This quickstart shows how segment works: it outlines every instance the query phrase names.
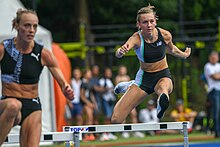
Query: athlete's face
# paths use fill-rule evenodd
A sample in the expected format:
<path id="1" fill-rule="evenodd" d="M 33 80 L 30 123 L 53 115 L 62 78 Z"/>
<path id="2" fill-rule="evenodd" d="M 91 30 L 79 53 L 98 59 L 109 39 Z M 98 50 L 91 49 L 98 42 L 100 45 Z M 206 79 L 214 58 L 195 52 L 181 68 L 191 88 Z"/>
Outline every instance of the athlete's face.
<path id="1" fill-rule="evenodd" d="M 22 14 L 20 22 L 18 23 L 16 28 L 18 32 L 18 37 L 20 37 L 23 41 L 28 42 L 29 42 L 33 41 L 35 34 L 36 34 L 39 20 L 38 20 L 37 16 L 31 13 L 26 13 Z"/>
<path id="2" fill-rule="evenodd" d="M 149 13 L 145 14 L 141 14 L 140 16 L 140 20 L 138 22 L 138 27 L 144 32 L 150 35 L 151 35 L 156 25 L 156 19 L 153 13 Z"/>

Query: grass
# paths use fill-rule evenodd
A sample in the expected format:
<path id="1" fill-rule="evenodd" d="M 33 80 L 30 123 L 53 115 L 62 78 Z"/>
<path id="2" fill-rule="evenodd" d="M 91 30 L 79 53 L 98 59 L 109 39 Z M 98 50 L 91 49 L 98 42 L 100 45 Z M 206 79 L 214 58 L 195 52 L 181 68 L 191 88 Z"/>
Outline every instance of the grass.
<path id="1" fill-rule="evenodd" d="M 119 133 L 117 136 L 120 137 L 116 140 L 112 141 L 106 141 L 102 142 L 98 140 L 94 141 L 86 142 L 81 141 L 80 143 L 80 147 L 111 147 L 122 146 L 126 146 L 134 144 L 136 145 L 145 144 L 151 144 L 168 143 L 172 143 L 176 142 L 181 143 L 183 142 L 183 134 L 161 134 L 153 136 L 149 136 L 149 135 L 143 138 L 137 138 L 131 137 L 127 139 L 121 138 Z M 214 136 L 209 136 L 204 133 L 198 132 L 194 132 L 196 133 L 190 133 L 189 136 L 189 143 L 196 142 L 220 142 L 220 138 L 214 138 Z M 51 146 L 46 146 L 49 147 L 65 147 L 65 144 L 63 143 L 59 143 L 61 144 L 55 144 Z M 74 145 L 72 146 L 74 147 Z"/>

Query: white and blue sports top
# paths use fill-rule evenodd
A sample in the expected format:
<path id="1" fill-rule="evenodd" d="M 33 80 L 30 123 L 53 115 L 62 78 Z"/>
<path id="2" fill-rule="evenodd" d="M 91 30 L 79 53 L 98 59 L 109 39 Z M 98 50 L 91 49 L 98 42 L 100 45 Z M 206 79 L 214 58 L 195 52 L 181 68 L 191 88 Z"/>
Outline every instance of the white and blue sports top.
<path id="1" fill-rule="evenodd" d="M 158 28 L 156 28 L 158 32 L 158 39 L 153 43 L 147 43 L 144 39 L 141 33 L 141 31 L 138 31 L 139 35 L 141 39 L 141 43 L 140 47 L 135 49 L 136 54 L 139 60 L 146 63 L 153 63 L 159 61 L 165 57 L 166 53 L 166 44 L 160 31 Z"/>

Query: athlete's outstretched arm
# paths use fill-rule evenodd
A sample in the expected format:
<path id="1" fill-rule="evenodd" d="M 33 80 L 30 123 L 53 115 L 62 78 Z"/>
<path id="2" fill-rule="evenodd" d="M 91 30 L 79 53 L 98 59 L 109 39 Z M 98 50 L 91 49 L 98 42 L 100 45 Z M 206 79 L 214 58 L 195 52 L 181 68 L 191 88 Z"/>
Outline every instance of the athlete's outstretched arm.
<path id="1" fill-rule="evenodd" d="M 171 33 L 165 30 L 162 30 L 163 34 L 164 40 L 165 41 L 167 45 L 167 48 L 168 54 L 174 55 L 173 56 L 185 59 L 190 56 L 191 52 L 191 48 L 187 47 L 186 47 L 185 51 L 181 51 L 179 48 L 174 45 L 172 41 L 172 37 Z"/>
<path id="2" fill-rule="evenodd" d="M 126 42 L 126 43 L 119 48 L 117 50 L 115 54 L 116 57 L 119 58 L 120 58 L 125 54 L 131 49 L 136 46 L 137 42 L 136 44 L 138 38 L 136 37 L 139 37 L 137 32 L 133 34 Z"/>
<path id="3" fill-rule="evenodd" d="M 66 81 L 60 68 L 59 67 L 56 59 L 52 52 L 46 49 L 43 49 L 42 52 L 42 64 L 46 66 L 47 66 L 51 73 L 58 83 L 60 87 L 62 90 L 62 91 L 66 98 L 69 98 L 67 99 L 72 100 L 74 98 L 74 94 L 72 89 L 68 82 Z"/>
<path id="4" fill-rule="evenodd" d="M 174 45 L 170 45 L 167 47 L 168 53 L 169 54 L 170 54 L 176 57 L 182 58 L 185 59 L 190 56 L 191 52 L 191 48 L 187 47 L 186 47 L 185 51 L 182 51 Z"/>

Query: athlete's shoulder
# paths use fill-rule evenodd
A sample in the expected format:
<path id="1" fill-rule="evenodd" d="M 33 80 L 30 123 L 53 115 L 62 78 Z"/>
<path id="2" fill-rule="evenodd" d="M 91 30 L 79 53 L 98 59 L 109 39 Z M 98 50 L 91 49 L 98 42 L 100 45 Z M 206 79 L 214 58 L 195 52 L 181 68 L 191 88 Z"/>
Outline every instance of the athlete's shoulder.
<path id="1" fill-rule="evenodd" d="M 2 41 L 0 44 L 0 48 L 1 50 L 4 49 L 4 45 Z"/>
<path id="2" fill-rule="evenodd" d="M 49 50 L 45 48 L 42 48 L 42 54 L 46 56 L 51 56 L 52 55 L 52 51 Z"/>
<path id="3" fill-rule="evenodd" d="M 172 37 L 171 33 L 169 31 L 162 28 L 158 28 L 160 31 L 163 37 Z"/>
<path id="4" fill-rule="evenodd" d="M 53 54 L 52 51 L 49 50 L 45 48 L 43 48 L 41 53 L 42 65 L 45 65 L 50 66 L 54 65 L 54 62 L 56 59 Z"/>
<path id="5" fill-rule="evenodd" d="M 0 45 L 0 49 L 3 49 L 4 47 L 3 42 L 1 42 Z"/>
<path id="6" fill-rule="evenodd" d="M 140 38 L 138 32 L 134 32 L 127 41 L 126 44 L 129 44 L 129 49 L 134 48 L 132 47 L 136 48 L 136 46 L 139 46 L 140 42 Z"/>
<path id="7" fill-rule="evenodd" d="M 2 42 L 0 44 L 0 60 L 2 60 L 4 53 L 4 46 Z"/>
<path id="8" fill-rule="evenodd" d="M 171 41 L 172 41 L 172 35 L 169 31 L 162 28 L 158 28 L 161 33 L 162 37 L 163 37 L 165 42 L 167 43 Z"/>
<path id="9" fill-rule="evenodd" d="M 135 38 L 139 38 L 139 32 L 134 32 L 131 37 Z"/>

